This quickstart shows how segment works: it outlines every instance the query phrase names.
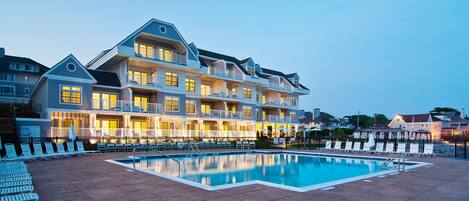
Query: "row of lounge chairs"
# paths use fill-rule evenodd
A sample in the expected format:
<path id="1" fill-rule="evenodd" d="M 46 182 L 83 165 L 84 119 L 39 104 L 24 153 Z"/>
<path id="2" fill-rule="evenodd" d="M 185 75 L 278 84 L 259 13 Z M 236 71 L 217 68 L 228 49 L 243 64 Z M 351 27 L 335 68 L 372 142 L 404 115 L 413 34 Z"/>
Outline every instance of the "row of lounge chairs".
<path id="1" fill-rule="evenodd" d="M 434 144 L 429 143 L 425 143 L 422 151 L 419 150 L 419 143 L 410 143 L 408 150 L 407 147 L 407 143 L 403 142 L 401 143 L 397 143 L 397 148 L 395 149 L 395 142 L 386 142 L 386 144 L 383 142 L 377 142 L 375 148 L 370 147 L 368 142 L 359 142 L 345 141 L 345 146 L 343 149 L 342 146 L 343 142 L 337 140 L 332 147 L 332 141 L 326 141 L 326 147 L 320 150 L 332 151 L 355 152 L 360 152 L 382 154 L 404 154 L 412 156 L 434 156 Z"/>
<path id="2" fill-rule="evenodd" d="M 109 152 L 127 152 L 135 150 L 136 151 L 151 151 L 170 150 L 174 150 L 207 149 L 234 149 L 232 148 L 241 149 L 255 149 L 256 145 L 254 141 L 248 142 L 247 140 L 242 142 L 236 142 L 236 144 L 229 142 L 169 142 L 147 143 L 128 143 L 122 144 L 116 143 L 98 143 L 96 148 L 100 151 Z"/>
<path id="3" fill-rule="evenodd" d="M 32 184 L 32 179 L 24 162 L 20 161 L 11 161 L 7 162 L 0 162 L 0 201 L 18 201 L 39 200 L 39 196 L 33 192 L 34 188 Z"/>
<path id="4" fill-rule="evenodd" d="M 67 150 L 65 150 L 64 144 L 60 143 L 55 144 L 56 146 L 56 151 L 55 151 L 52 143 L 48 142 L 44 143 L 45 149 L 45 153 L 43 149 L 42 143 L 34 143 L 32 144 L 34 152 L 31 149 L 30 144 L 24 143 L 20 144 L 21 150 L 21 154 L 17 154 L 14 144 L 5 144 L 5 149 L 6 153 L 5 157 L 0 160 L 32 160 L 54 158 L 68 157 L 70 156 L 83 155 L 88 152 L 84 150 L 84 146 L 82 141 L 77 141 L 76 144 L 77 148 L 75 150 L 75 143 L 71 141 L 67 141 Z"/>

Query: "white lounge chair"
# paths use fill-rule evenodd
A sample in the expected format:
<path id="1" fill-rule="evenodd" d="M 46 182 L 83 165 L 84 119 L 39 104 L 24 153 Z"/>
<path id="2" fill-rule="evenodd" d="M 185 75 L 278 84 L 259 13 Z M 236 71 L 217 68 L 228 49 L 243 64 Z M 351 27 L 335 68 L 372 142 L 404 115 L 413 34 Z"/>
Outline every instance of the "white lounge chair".
<path id="1" fill-rule="evenodd" d="M 325 151 L 332 150 L 332 141 L 328 140 L 329 141 L 326 141 L 325 147 L 321 150 L 327 150 Z"/>
<path id="2" fill-rule="evenodd" d="M 424 143 L 424 151 L 422 155 L 431 157 L 434 156 L 435 156 L 434 151 L 434 144 L 430 143 L 426 143 L 425 145 Z"/>
<path id="3" fill-rule="evenodd" d="M 26 176 L 12 177 L 0 177 L 0 183 L 10 182 L 21 181 L 28 180 L 32 180 L 32 177 L 29 175 L 24 175 Z"/>
<path id="4" fill-rule="evenodd" d="M 362 153 L 363 152 L 365 152 L 370 153 L 371 151 L 371 147 L 370 147 L 368 142 L 364 142 L 363 147 Z"/>
<path id="5" fill-rule="evenodd" d="M 378 142 L 376 145 L 376 147 L 374 151 L 372 152 L 376 153 L 380 153 L 378 154 L 385 152 L 384 147 L 384 143 L 382 142 Z"/>
<path id="6" fill-rule="evenodd" d="M 340 141 L 336 141 L 334 145 L 334 151 L 340 151 L 341 150 L 342 142 Z"/>
<path id="7" fill-rule="evenodd" d="M 0 189 L 2 188 L 6 188 L 18 186 L 32 185 L 32 181 L 30 180 L 26 180 L 24 181 L 18 181 L 10 182 L 0 183 Z"/>
<path id="8" fill-rule="evenodd" d="M 405 154 L 406 150 L 405 152 L 406 148 L 406 143 L 398 143 L 398 147 L 397 148 L 396 153 Z"/>
<path id="9" fill-rule="evenodd" d="M 249 142 L 247 141 L 243 141 L 243 149 L 249 149 Z"/>
<path id="10" fill-rule="evenodd" d="M 389 140 L 386 144 L 385 151 L 384 153 L 386 154 L 390 154 L 394 153 L 394 142 L 389 142 Z"/>
<path id="11" fill-rule="evenodd" d="M 31 193 L 33 190 L 33 186 L 31 185 L 27 185 L 29 186 L 20 186 L 4 188 L 0 189 L 0 196 L 10 195 L 12 194 L 27 193 Z"/>
<path id="12" fill-rule="evenodd" d="M 416 143 L 411 143 L 410 145 L 410 149 L 408 153 L 410 155 L 412 155 L 417 156 L 419 153 L 419 145 Z"/>
<path id="13" fill-rule="evenodd" d="M 71 156 L 71 154 L 70 154 L 66 152 L 65 153 L 64 145 L 61 143 L 56 144 L 57 147 L 57 151 L 58 155 L 65 157 L 67 156 Z"/>
<path id="14" fill-rule="evenodd" d="M 256 149 L 256 142 L 254 141 L 250 141 L 249 144 L 250 149 Z"/>
<path id="15" fill-rule="evenodd" d="M 34 157 L 37 158 L 45 158 L 48 157 L 44 154 L 43 149 L 41 143 L 35 143 L 33 144 L 34 152 Z"/>
<path id="16" fill-rule="evenodd" d="M 45 156 L 46 155 L 48 157 L 53 157 L 55 158 L 60 156 L 56 151 L 55 153 L 53 146 L 51 142 L 48 142 L 44 143 L 44 144 L 46 148 Z"/>
<path id="17" fill-rule="evenodd" d="M 354 142 L 353 152 L 357 152 L 361 151 L 361 142 Z"/>
<path id="18" fill-rule="evenodd" d="M 348 152 L 352 151 L 352 143 L 354 142 L 350 141 L 347 141 L 345 145 L 345 147 L 344 151 Z"/>
<path id="19" fill-rule="evenodd" d="M 5 144 L 5 147 L 6 155 L 5 159 L 10 160 L 16 160 L 20 159 L 17 154 L 16 151 L 14 144 L 13 144 L 7 143 L 9 144 Z"/>
<path id="20" fill-rule="evenodd" d="M 25 160 L 29 160 L 33 159 L 33 154 L 32 156 L 31 150 L 29 144 L 20 144 L 22 153 L 21 158 Z"/>
<path id="21" fill-rule="evenodd" d="M 22 194 L 7 195 L 9 196 L 2 197 L 1 196 L 0 201 L 24 201 L 35 200 L 35 201 L 39 200 L 39 196 L 35 193 L 20 193 Z"/>
<path id="22" fill-rule="evenodd" d="M 67 141 L 67 153 L 71 155 L 75 155 L 76 154 L 75 147 L 75 143 L 72 141 Z"/>

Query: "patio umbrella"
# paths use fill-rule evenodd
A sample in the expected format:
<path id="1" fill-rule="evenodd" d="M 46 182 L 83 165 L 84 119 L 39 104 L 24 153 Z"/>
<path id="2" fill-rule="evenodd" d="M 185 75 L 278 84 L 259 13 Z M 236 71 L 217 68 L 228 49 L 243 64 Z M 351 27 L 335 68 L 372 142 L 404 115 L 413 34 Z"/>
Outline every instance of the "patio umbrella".
<path id="1" fill-rule="evenodd" d="M 370 147 L 374 147 L 375 145 L 375 141 L 374 134 L 371 133 L 369 136 L 369 138 L 368 142 Z"/>
<path id="2" fill-rule="evenodd" d="M 70 140 L 74 141 L 76 137 L 74 126 L 72 123 L 69 128 L 70 128 L 69 137 Z"/>

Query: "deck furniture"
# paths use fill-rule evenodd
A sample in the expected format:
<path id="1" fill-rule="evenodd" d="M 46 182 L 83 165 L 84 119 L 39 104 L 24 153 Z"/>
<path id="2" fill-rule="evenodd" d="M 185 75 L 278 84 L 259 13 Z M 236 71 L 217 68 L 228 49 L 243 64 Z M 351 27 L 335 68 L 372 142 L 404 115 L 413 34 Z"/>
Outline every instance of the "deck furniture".
<path id="1" fill-rule="evenodd" d="M 373 153 L 377 153 L 380 154 L 385 152 L 384 147 L 384 143 L 382 142 L 377 142 L 375 150 L 374 149 Z"/>
<path id="2" fill-rule="evenodd" d="M 343 151 L 348 152 L 352 151 L 352 143 L 354 142 L 350 141 L 346 141 L 345 148 L 344 150 L 343 148 Z"/>
<path id="3" fill-rule="evenodd" d="M 430 143 L 426 143 L 425 145 L 424 143 L 424 151 L 422 155 L 424 156 L 428 156 L 430 157 L 435 156 L 434 151 L 434 144 Z"/>
<path id="4" fill-rule="evenodd" d="M 398 147 L 397 148 L 396 153 L 405 154 L 406 150 L 405 152 L 406 148 L 406 143 L 398 143 Z"/>
<path id="5" fill-rule="evenodd" d="M 334 145 L 334 149 L 332 150 L 336 151 L 340 151 L 341 150 L 342 142 L 340 141 L 336 141 Z"/>
<path id="6" fill-rule="evenodd" d="M 409 152 L 405 152 L 408 153 L 409 155 L 418 156 L 419 154 L 419 147 L 418 143 L 412 143 L 410 144 L 410 148 Z"/>
<path id="7" fill-rule="evenodd" d="M 9 196 L 0 197 L 0 201 L 24 201 L 35 200 L 35 201 L 39 200 L 39 196 L 35 193 L 20 193 L 22 194 L 7 195 Z"/>
<path id="8" fill-rule="evenodd" d="M 34 157 L 36 158 L 40 158 L 45 159 L 47 157 L 44 153 L 43 151 L 42 144 L 40 143 L 35 143 L 33 144 L 34 152 Z"/>
<path id="9" fill-rule="evenodd" d="M 33 154 L 32 156 L 31 150 L 29 144 L 24 143 L 20 145 L 21 147 L 21 149 L 22 153 L 21 158 L 25 160 L 30 160 L 34 159 Z"/>
<path id="10" fill-rule="evenodd" d="M 359 142 L 354 142 L 353 151 L 354 152 L 360 152 L 361 150 L 361 144 L 363 143 Z"/>

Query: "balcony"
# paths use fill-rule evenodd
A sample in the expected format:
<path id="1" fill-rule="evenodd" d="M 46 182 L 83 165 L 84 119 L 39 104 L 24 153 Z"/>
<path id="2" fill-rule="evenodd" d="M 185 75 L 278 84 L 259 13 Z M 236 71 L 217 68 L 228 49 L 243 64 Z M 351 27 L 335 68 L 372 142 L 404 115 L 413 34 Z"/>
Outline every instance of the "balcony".
<path id="1" fill-rule="evenodd" d="M 134 140 L 145 141 L 151 140 L 166 139 L 196 138 L 206 138 L 210 139 L 223 138 L 256 138 L 256 131 L 245 131 L 223 130 L 196 130 L 174 129 L 138 129 L 116 128 L 76 128 L 74 129 L 76 137 L 87 139 L 107 139 L 124 140 L 130 143 Z M 50 137 L 59 138 L 68 138 L 70 132 L 70 128 L 58 127 L 51 127 L 50 132 Z"/>
<path id="2" fill-rule="evenodd" d="M 234 72 L 216 72 L 215 68 L 213 67 L 209 67 L 208 70 L 208 74 L 212 76 L 224 79 L 229 79 L 238 81 L 242 81 L 242 75 L 238 74 L 237 74 Z"/>
<path id="3" fill-rule="evenodd" d="M 99 99 L 93 99 L 92 110 L 106 111 L 121 112 L 126 112 L 145 113 L 158 114 L 162 114 L 164 113 L 162 108 L 163 108 L 161 104 L 153 103 L 136 102 L 130 101 L 118 100 L 114 101 Z"/>
<path id="4" fill-rule="evenodd" d="M 292 119 L 292 118 L 287 116 L 271 115 L 267 115 L 261 120 L 269 122 L 287 123 L 296 123 L 297 121 L 296 119 Z"/>
<path id="5" fill-rule="evenodd" d="M 272 83 L 268 83 L 270 84 L 267 87 L 267 89 L 276 91 L 285 92 L 291 92 L 291 88 L 276 84 Z"/>
<path id="6" fill-rule="evenodd" d="M 154 82 L 146 82 L 146 83 L 134 81 L 135 80 L 129 80 L 128 83 L 129 85 L 141 87 L 147 87 L 157 89 L 162 89 L 162 88 L 161 84 Z"/>
<path id="7" fill-rule="evenodd" d="M 186 55 L 178 52 L 174 49 L 169 49 L 157 46 L 146 44 L 139 43 L 135 43 L 135 50 L 134 48 L 135 57 L 137 57 L 154 60 L 170 63 L 180 64 L 185 65 L 187 64 Z"/>
<path id="8" fill-rule="evenodd" d="M 294 106 L 285 101 L 268 101 L 263 103 L 263 106 L 269 107 L 273 107 L 288 108 L 294 107 Z"/>
<path id="9" fill-rule="evenodd" d="M 224 110 L 210 110 L 210 112 L 201 112 L 199 116 L 197 117 L 206 118 L 214 118 L 233 119 L 247 119 L 245 120 L 253 119 L 252 115 L 250 116 L 244 116 L 243 113 L 239 112 L 233 112 L 229 111 L 227 112 Z"/>
<path id="10" fill-rule="evenodd" d="M 215 92 L 212 90 L 208 91 L 202 91 L 201 96 L 201 97 L 216 98 L 236 100 L 241 101 L 239 100 L 243 99 L 236 94 L 231 92 L 230 93 L 220 92 Z"/>

